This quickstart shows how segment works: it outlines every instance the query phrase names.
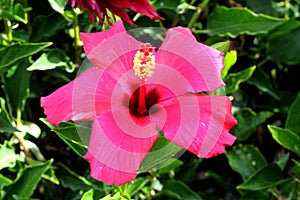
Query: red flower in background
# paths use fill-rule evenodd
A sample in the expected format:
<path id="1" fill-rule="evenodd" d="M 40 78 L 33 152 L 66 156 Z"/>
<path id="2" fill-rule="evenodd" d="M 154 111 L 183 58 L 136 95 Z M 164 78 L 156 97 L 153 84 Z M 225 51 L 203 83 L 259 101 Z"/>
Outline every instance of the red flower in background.
<path id="1" fill-rule="evenodd" d="M 72 2 L 72 6 L 73 8 L 78 6 L 85 9 L 89 11 L 91 20 L 94 21 L 94 17 L 93 13 L 97 15 L 101 23 L 103 23 L 105 17 L 107 17 L 108 22 L 110 23 L 110 19 L 107 13 L 107 9 L 113 14 L 118 16 L 122 18 L 124 20 L 131 25 L 135 25 L 134 24 L 126 12 L 125 9 L 129 9 L 135 12 L 140 13 L 154 20 L 162 19 L 152 6 L 150 4 L 147 0 L 67 0 L 67 2 Z"/>

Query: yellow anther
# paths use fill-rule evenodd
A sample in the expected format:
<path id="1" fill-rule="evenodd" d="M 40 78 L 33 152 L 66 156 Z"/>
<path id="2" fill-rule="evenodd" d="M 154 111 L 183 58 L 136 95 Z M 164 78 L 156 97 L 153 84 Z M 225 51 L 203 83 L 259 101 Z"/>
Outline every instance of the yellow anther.
<path id="1" fill-rule="evenodd" d="M 140 77 L 140 79 L 144 79 L 145 80 L 149 77 L 153 75 L 153 71 L 155 67 L 155 61 L 154 48 L 148 43 L 144 44 L 142 44 L 139 49 L 135 55 L 133 62 L 133 68 L 135 72 L 136 75 Z"/>

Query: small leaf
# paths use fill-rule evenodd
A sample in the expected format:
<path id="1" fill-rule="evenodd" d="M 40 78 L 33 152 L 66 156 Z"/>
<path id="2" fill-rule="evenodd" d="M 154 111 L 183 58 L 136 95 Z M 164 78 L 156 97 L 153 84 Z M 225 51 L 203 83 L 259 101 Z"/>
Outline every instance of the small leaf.
<path id="1" fill-rule="evenodd" d="M 13 126 L 12 125 L 11 119 L 10 118 L 6 110 L 5 105 L 5 101 L 4 99 L 0 97 L 0 107 L 1 105 L 0 110 L 0 132 L 14 132 L 18 130 Z"/>
<path id="2" fill-rule="evenodd" d="M 225 68 L 223 69 L 221 73 L 222 77 L 222 79 L 225 79 L 226 75 L 227 77 L 228 72 L 235 63 L 236 63 L 237 59 L 237 52 L 234 50 L 232 50 L 227 53 L 226 54 L 224 58 L 224 64 Z"/>
<path id="3" fill-rule="evenodd" d="M 8 178 L 1 174 L 0 175 L 0 191 L 4 191 L 2 189 L 3 187 L 11 184 L 12 182 L 12 180 Z M 1 198 L 1 194 L 0 196 Z"/>
<path id="4" fill-rule="evenodd" d="M 228 51 L 230 46 L 230 41 L 227 41 L 223 42 L 219 42 L 212 45 L 211 46 L 211 47 L 216 49 L 224 53 L 225 54 L 227 54 Z"/>
<path id="5" fill-rule="evenodd" d="M 281 169 L 283 171 L 286 166 L 288 161 L 289 161 L 290 153 L 288 153 L 284 155 L 277 160 L 276 163 Z"/>
<path id="6" fill-rule="evenodd" d="M 28 17 L 27 13 L 24 8 L 22 4 L 18 3 L 17 2 L 14 6 L 14 19 L 21 22 L 26 24 L 28 21 Z"/>
<path id="7" fill-rule="evenodd" d="M 242 34 L 252 35 L 263 34 L 267 34 L 271 30 L 285 21 L 285 20 L 261 14 L 257 15 L 250 10 L 246 8 L 241 8 L 235 7 L 229 8 L 221 6 L 217 6 L 210 15 L 208 19 L 207 26 L 210 32 L 208 33 L 211 35 L 218 35 L 223 37 L 226 36 L 234 38 L 235 37 Z"/>
<path id="8" fill-rule="evenodd" d="M 49 160 L 49 161 L 32 166 L 26 167 L 19 172 L 17 177 L 11 185 L 7 186 L 6 190 L 7 192 L 4 198 L 4 200 L 8 199 L 12 199 L 13 195 L 16 195 L 23 198 L 28 198 L 32 195 L 38 184 L 42 176 L 47 170 L 50 166 L 52 164 L 53 160 Z"/>
<path id="9" fill-rule="evenodd" d="M 138 193 L 147 183 L 151 182 L 151 179 L 150 179 L 146 177 L 139 177 L 137 178 L 128 184 L 128 186 L 126 192 L 131 196 L 132 196 Z"/>
<path id="10" fill-rule="evenodd" d="M 90 127 L 77 125 L 74 124 L 69 122 L 64 122 L 60 124 L 59 128 L 54 127 L 43 119 L 40 120 L 45 124 L 61 138 L 64 142 L 80 156 L 83 157 L 85 154 L 87 150 L 87 144 L 89 144 L 85 142 L 89 141 L 90 133 Z"/>
<path id="11" fill-rule="evenodd" d="M 37 53 L 38 52 L 51 45 L 53 43 L 48 42 L 46 43 L 36 43 L 18 44 L 12 45 L 0 51 L 0 74 L 4 72 L 9 67 L 10 67 L 18 61 L 19 61 L 24 58 L 28 57 Z"/>
<path id="12" fill-rule="evenodd" d="M 296 133 L 300 136 L 300 125 L 299 121 L 300 117 L 300 92 L 299 92 L 296 98 L 290 108 L 288 114 L 285 127 L 286 128 Z"/>
<path id="13" fill-rule="evenodd" d="M 282 129 L 282 128 L 270 125 L 268 125 L 268 128 L 271 133 L 273 138 L 281 145 L 286 148 L 300 155 L 300 136 L 297 134 L 287 129 Z"/>
<path id="14" fill-rule="evenodd" d="M 24 158 L 22 157 L 18 154 L 16 154 L 14 150 L 7 147 L 3 145 L 0 148 L 0 170 L 7 167 L 11 168 L 15 166 L 15 165 L 18 160 L 20 161 L 24 161 Z"/>
<path id="15" fill-rule="evenodd" d="M 272 163 L 261 168 L 254 173 L 251 177 L 241 184 L 237 186 L 237 189 L 244 190 L 253 190 L 251 191 L 261 190 L 274 187 L 288 181 L 291 181 L 291 179 L 283 179 L 283 176 L 280 168 L 277 164 L 273 163 Z"/>
<path id="16" fill-rule="evenodd" d="M 52 49 L 47 53 L 43 53 L 31 66 L 27 68 L 28 71 L 39 70 L 44 70 L 55 69 L 56 67 L 60 67 L 69 68 L 70 59 L 69 59 L 64 51 L 57 49 Z M 71 66 L 74 67 L 74 65 Z"/>
<path id="17" fill-rule="evenodd" d="M 184 164 L 183 163 L 181 160 L 176 160 L 175 158 L 174 162 L 173 162 L 166 166 L 158 170 L 159 175 L 160 174 L 169 173 L 170 171 L 175 169 Z"/>
<path id="18" fill-rule="evenodd" d="M 233 170 L 237 172 L 242 176 L 243 180 L 247 179 L 252 175 L 259 169 L 267 164 L 266 160 L 257 148 L 253 146 L 247 145 L 246 146 L 242 146 L 234 147 L 232 151 L 227 151 L 225 154 L 229 160 L 229 164 Z"/>
<path id="19" fill-rule="evenodd" d="M 237 90 L 239 88 L 239 84 L 246 81 L 251 77 L 253 73 L 256 68 L 257 67 L 253 66 L 246 69 L 236 73 L 231 73 L 227 76 L 225 80 L 226 86 L 226 94 L 230 94 Z"/>
<path id="20" fill-rule="evenodd" d="M 48 0 L 48 1 L 50 4 L 52 8 L 53 9 L 58 12 L 62 14 L 63 12 L 64 14 L 64 10 L 67 3 L 67 1 L 63 0 Z"/>
<path id="21" fill-rule="evenodd" d="M 258 113 L 256 113 L 249 108 L 244 108 L 239 111 L 236 115 L 236 120 L 237 118 L 238 124 L 234 127 L 232 128 L 231 133 L 236 136 L 238 141 L 243 141 L 247 139 L 251 136 L 252 132 L 253 134 L 258 126 L 263 123 L 269 118 L 273 115 L 273 113 L 268 111 L 262 111 Z"/>
<path id="22" fill-rule="evenodd" d="M 170 180 L 165 183 L 160 195 L 161 196 L 169 196 L 177 198 L 175 199 L 186 200 L 202 200 L 202 199 L 198 194 L 193 191 L 186 185 L 183 182 L 175 180 Z"/>

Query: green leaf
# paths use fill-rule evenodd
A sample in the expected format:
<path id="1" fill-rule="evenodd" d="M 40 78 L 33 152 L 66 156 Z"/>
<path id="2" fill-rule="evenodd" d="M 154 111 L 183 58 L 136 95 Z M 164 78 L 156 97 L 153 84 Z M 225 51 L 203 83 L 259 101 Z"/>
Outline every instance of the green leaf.
<path id="1" fill-rule="evenodd" d="M 28 59 L 25 59 L 17 65 L 17 68 L 15 72 L 11 77 L 7 78 L 4 84 L 4 89 L 6 93 L 9 98 L 9 102 L 13 108 L 23 110 L 25 105 L 26 100 L 29 96 L 30 92 L 29 93 L 30 83 L 30 79 L 32 72 L 27 71 L 26 68 L 27 68 L 29 64 Z M 18 88 L 17 90 L 15 89 Z"/>
<path id="2" fill-rule="evenodd" d="M 288 181 L 291 181 L 291 179 L 283 179 L 283 176 L 280 168 L 277 164 L 273 163 L 272 163 L 261 168 L 254 173 L 251 177 L 241 184 L 237 186 L 237 189 L 244 190 L 251 190 L 253 191 L 266 189 L 274 187 Z"/>
<path id="3" fill-rule="evenodd" d="M 61 138 L 64 142 L 80 156 L 83 157 L 85 154 L 87 150 L 87 141 L 89 141 L 90 133 L 90 127 L 78 125 L 68 122 L 64 122 L 60 124 L 59 128 L 55 128 L 54 126 L 50 124 L 44 119 L 39 119 L 45 124 Z"/>
<path id="4" fill-rule="evenodd" d="M 46 42 L 48 43 L 36 43 L 18 44 L 12 45 L 0 51 L 0 75 L 7 70 L 8 67 L 10 67 L 18 61 L 19 61 L 24 58 L 28 57 L 35 54 L 40 51 L 49 46 L 53 43 L 50 42 Z"/>
<path id="5" fill-rule="evenodd" d="M 147 177 L 139 177 L 137 178 L 128 184 L 127 190 L 125 191 L 131 196 L 132 196 L 138 193 L 147 183 L 151 182 L 151 179 Z"/>
<path id="6" fill-rule="evenodd" d="M 6 110 L 5 105 L 5 101 L 4 99 L 0 97 L 0 107 L 1 105 L 0 110 L 0 132 L 14 132 L 18 130 L 13 126 L 12 125 L 11 119 L 10 118 Z"/>
<path id="7" fill-rule="evenodd" d="M 244 108 L 239 111 L 235 116 L 238 122 L 236 126 L 231 129 L 231 133 L 236 136 L 238 141 L 243 141 L 247 139 L 251 136 L 251 134 L 255 132 L 257 127 L 258 126 L 263 123 L 269 118 L 273 115 L 273 113 L 268 111 L 262 111 L 258 113 L 256 113 L 252 110 L 249 108 Z"/>
<path id="8" fill-rule="evenodd" d="M 237 59 L 237 52 L 234 50 L 232 50 L 227 53 L 226 54 L 224 58 L 224 64 L 225 68 L 223 69 L 221 73 L 222 79 L 225 79 L 226 75 L 227 77 L 228 72 L 235 63 L 236 63 Z"/>
<path id="9" fill-rule="evenodd" d="M 300 136 L 297 134 L 287 129 L 282 129 L 282 128 L 270 125 L 268 125 L 268 128 L 271 133 L 273 138 L 281 145 L 286 148 L 300 155 Z"/>
<path id="10" fill-rule="evenodd" d="M 276 164 L 281 168 L 282 172 L 286 166 L 288 161 L 289 161 L 290 153 L 286 153 L 288 154 L 285 154 L 276 161 Z"/>
<path id="11" fill-rule="evenodd" d="M 215 181 L 223 188 L 225 189 L 223 190 L 230 191 L 234 190 L 234 185 L 227 181 L 229 180 L 226 180 L 226 177 L 211 170 L 209 170 L 205 172 L 205 174 L 206 176 L 211 178 Z"/>
<path id="12" fill-rule="evenodd" d="M 276 18 L 262 14 L 257 15 L 250 10 L 246 8 L 241 8 L 235 7 L 229 8 L 221 6 L 217 6 L 213 11 L 209 17 L 207 26 L 210 35 L 218 35 L 223 37 L 225 36 L 234 38 L 235 37 L 242 34 L 252 35 L 263 34 L 267 34 L 271 30 L 277 26 L 283 23 L 285 21 L 282 19 Z"/>
<path id="13" fill-rule="evenodd" d="M 198 167 L 200 164 L 204 159 L 200 159 L 200 158 L 187 165 L 181 170 L 177 173 L 176 174 L 176 178 L 188 185 L 192 185 L 192 183 L 195 177 L 195 175 L 197 171 Z"/>
<path id="14" fill-rule="evenodd" d="M 270 81 L 268 76 L 267 75 L 262 69 L 258 68 L 257 68 L 248 82 L 249 83 L 256 86 L 259 89 L 264 92 L 265 92 L 277 100 L 280 100 L 280 98 L 277 94 L 273 88 L 273 87 Z"/>
<path id="15" fill-rule="evenodd" d="M 97 187 L 90 182 L 84 177 L 80 176 L 64 165 L 60 163 L 58 164 L 58 168 L 56 171 L 56 175 L 60 182 L 63 186 L 69 188 L 73 191 L 87 191 L 91 189 L 96 189 Z"/>
<path id="16" fill-rule="evenodd" d="M 28 198 L 32 195 L 38 184 L 41 179 L 42 176 L 52 164 L 53 160 L 51 160 L 32 166 L 28 166 L 23 169 L 18 173 L 18 177 L 16 179 L 11 185 L 7 186 L 6 190 L 7 192 L 3 200 L 12 199 L 13 195 L 16 195 L 23 198 Z"/>
<path id="17" fill-rule="evenodd" d="M 300 125 L 299 121 L 300 117 L 300 92 L 299 92 L 296 98 L 290 108 L 288 114 L 285 127 L 286 128 L 300 135 Z"/>
<path id="18" fill-rule="evenodd" d="M 163 188 L 160 194 L 160 196 L 169 196 L 179 200 L 202 200 L 202 199 L 198 194 L 193 191 L 186 185 L 183 182 L 175 180 L 170 180 L 165 183 Z"/>
<path id="19" fill-rule="evenodd" d="M 24 8 L 22 4 L 18 3 L 17 2 L 14 6 L 14 19 L 18 21 L 22 22 L 26 24 L 28 21 L 28 17 L 27 13 Z"/>
<path id="20" fill-rule="evenodd" d="M 68 68 L 69 66 L 70 60 L 69 58 L 64 51 L 57 49 L 52 49 L 47 53 L 43 53 L 31 66 L 26 69 L 30 71 L 37 70 L 45 70 L 54 69 L 57 67 L 61 67 Z M 73 68 L 76 66 L 72 65 L 72 69 Z"/>
<path id="21" fill-rule="evenodd" d="M 247 179 L 252 175 L 259 169 L 267 164 L 266 160 L 257 148 L 253 146 L 247 145 L 246 146 L 242 146 L 234 147 L 231 151 L 227 151 L 225 154 L 229 161 L 229 164 L 233 170 L 237 172 L 241 175 L 243 180 Z"/>
<path id="22" fill-rule="evenodd" d="M 156 170 L 164 167 L 172 163 L 177 159 L 173 157 L 181 151 L 182 151 L 182 148 L 168 141 L 164 136 L 160 136 L 154 145 L 151 150 L 147 155 L 145 159 L 144 159 L 140 168 L 140 171 L 147 171 Z"/>
<path id="23" fill-rule="evenodd" d="M 225 54 L 227 54 L 228 51 L 230 46 L 230 41 L 227 41 L 223 42 L 219 42 L 212 45 L 211 46 L 211 47 L 216 49 L 224 53 Z"/>
<path id="24" fill-rule="evenodd" d="M 49 169 L 42 175 L 42 179 L 43 178 L 57 185 L 61 184 L 59 182 L 59 181 L 56 176 L 55 173 L 54 169 Z"/>
<path id="25" fill-rule="evenodd" d="M 184 164 L 183 163 L 181 160 L 173 160 L 175 161 L 166 166 L 158 170 L 159 175 L 160 174 L 169 173 L 170 171 L 175 169 Z"/>
<path id="26" fill-rule="evenodd" d="M 7 167 L 11 168 L 15 166 L 17 161 L 24 161 L 24 158 L 22 157 L 18 154 L 16 154 L 14 150 L 7 147 L 3 145 L 0 148 L 0 170 Z"/>
<path id="27" fill-rule="evenodd" d="M 240 199 L 241 200 L 252 200 L 256 199 L 258 200 L 267 199 L 271 199 L 269 194 L 271 194 L 266 191 L 245 191 L 247 192 L 243 193 Z"/>
<path id="28" fill-rule="evenodd" d="M 1 174 L 0 175 L 0 191 L 2 191 L 2 188 L 5 186 L 10 185 L 13 181 L 10 179 L 6 177 Z M 1 199 L 1 194 L 0 197 Z"/>
<path id="29" fill-rule="evenodd" d="M 32 32 L 29 40 L 35 42 L 40 41 L 46 38 L 48 38 L 54 35 L 60 30 L 64 29 L 67 24 L 67 22 L 60 14 L 56 13 L 55 13 L 48 16 L 43 16 L 39 15 L 36 17 L 32 27 Z"/>
<path id="30" fill-rule="evenodd" d="M 269 43 L 267 50 L 267 52 L 270 57 L 272 61 L 285 63 L 291 65 L 295 65 L 300 63 L 300 57 L 298 56 L 300 53 L 300 40 L 299 42 L 300 34 L 300 24 L 299 26 L 298 23 L 294 25 L 299 27 L 295 28 L 294 28 L 287 33 L 283 35 L 279 34 L 275 38 L 274 36 L 270 38 L 268 43 Z"/>
<path id="31" fill-rule="evenodd" d="M 53 9 L 58 12 L 62 14 L 63 12 L 64 14 L 64 10 L 67 3 L 67 1 L 63 0 L 48 0 L 48 1 Z"/>
<path id="32" fill-rule="evenodd" d="M 246 0 L 246 3 L 247 7 L 256 13 L 262 13 L 270 15 L 274 15 L 276 11 L 272 5 L 272 0 Z"/>
<path id="33" fill-rule="evenodd" d="M 231 73 L 227 76 L 225 80 L 226 86 L 226 94 L 230 94 L 237 90 L 239 88 L 239 84 L 248 80 L 252 75 L 256 68 L 257 67 L 253 66 L 236 73 Z"/>

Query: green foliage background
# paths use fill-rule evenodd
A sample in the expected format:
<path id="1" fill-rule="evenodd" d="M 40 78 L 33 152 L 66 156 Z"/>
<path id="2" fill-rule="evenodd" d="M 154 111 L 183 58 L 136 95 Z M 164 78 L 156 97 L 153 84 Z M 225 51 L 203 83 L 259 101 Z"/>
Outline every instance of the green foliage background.
<path id="1" fill-rule="evenodd" d="M 76 77 L 77 70 L 84 58 L 78 31 L 89 32 L 107 30 L 109 26 L 90 22 L 88 12 L 77 10 L 72 10 L 65 0 L 41 0 L 37 1 L 17 0 L 0 0 L 0 83 L 0 199 L 81 199 L 85 200 L 96 199 L 166 199 L 188 200 L 201 199 L 287 199 L 291 200 L 300 198 L 300 92 L 300 0 L 151 0 L 152 4 L 165 20 L 156 22 L 132 12 L 128 12 L 139 27 L 168 27 L 181 26 L 190 28 L 199 41 L 218 49 L 226 53 L 222 77 L 226 83 L 225 93 L 232 98 L 234 116 L 238 119 L 238 125 L 232 129 L 231 133 L 238 137 L 233 147 L 228 148 L 226 153 L 210 159 L 199 159 L 187 152 L 181 157 L 162 169 L 151 169 L 149 173 L 141 173 L 135 181 L 123 186 L 110 186 L 93 180 L 89 175 L 89 165 L 81 156 L 85 153 L 86 147 L 80 140 L 75 125 L 70 122 L 60 124 L 59 130 L 46 122 L 39 102 L 40 97 L 47 95 Z M 165 145 L 163 140 L 159 145 Z"/>

